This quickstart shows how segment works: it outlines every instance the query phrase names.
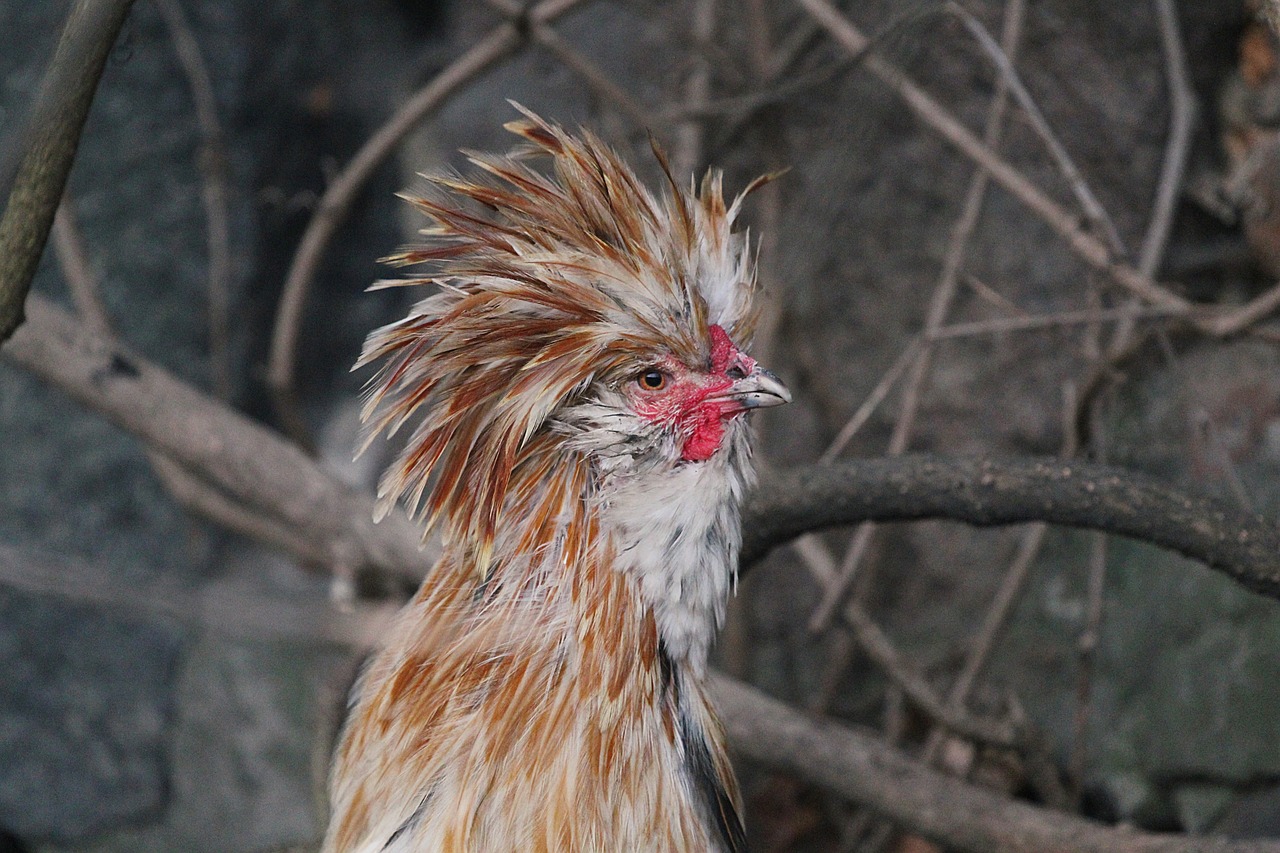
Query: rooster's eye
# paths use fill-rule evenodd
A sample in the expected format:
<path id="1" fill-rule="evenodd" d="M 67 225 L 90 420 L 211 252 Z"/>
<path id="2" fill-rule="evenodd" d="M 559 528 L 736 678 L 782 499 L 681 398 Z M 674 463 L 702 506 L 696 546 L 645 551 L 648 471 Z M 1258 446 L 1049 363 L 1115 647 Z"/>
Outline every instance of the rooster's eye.
<path id="1" fill-rule="evenodd" d="M 668 377 L 666 373 L 656 369 L 649 369 L 639 374 L 636 381 L 642 389 L 649 391 L 658 391 L 663 389 L 666 385 L 668 381 Z"/>

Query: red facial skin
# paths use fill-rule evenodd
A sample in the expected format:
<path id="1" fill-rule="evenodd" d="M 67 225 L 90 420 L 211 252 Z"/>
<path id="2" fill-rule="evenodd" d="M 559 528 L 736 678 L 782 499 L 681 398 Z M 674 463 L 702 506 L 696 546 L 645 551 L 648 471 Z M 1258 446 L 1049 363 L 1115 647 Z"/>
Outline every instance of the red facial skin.
<path id="1" fill-rule="evenodd" d="M 633 391 L 637 411 L 646 421 L 674 427 L 684 438 L 681 454 L 682 461 L 699 462 L 708 460 L 721 445 L 727 420 L 747 410 L 740 400 L 729 398 L 711 399 L 727 391 L 735 381 L 751 373 L 755 366 L 754 360 L 738 350 L 722 327 L 712 324 L 710 331 L 712 345 L 710 370 L 705 372 L 695 370 L 669 357 L 652 368 L 665 374 L 665 384 L 659 389 L 648 389 L 637 379 Z"/>

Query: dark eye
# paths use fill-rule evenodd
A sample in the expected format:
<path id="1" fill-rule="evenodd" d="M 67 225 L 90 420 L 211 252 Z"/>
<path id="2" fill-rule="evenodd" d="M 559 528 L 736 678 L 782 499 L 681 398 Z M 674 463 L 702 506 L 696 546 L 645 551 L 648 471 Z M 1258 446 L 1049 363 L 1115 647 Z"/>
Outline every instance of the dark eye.
<path id="1" fill-rule="evenodd" d="M 636 380 L 642 389 L 649 391 L 655 391 L 662 390 L 666 385 L 668 381 L 668 377 L 666 373 L 656 369 L 648 369 L 639 374 Z"/>
<path id="2" fill-rule="evenodd" d="M 744 378 L 748 375 L 741 366 L 735 364 L 727 370 L 726 375 L 730 379 L 737 381 Z"/>

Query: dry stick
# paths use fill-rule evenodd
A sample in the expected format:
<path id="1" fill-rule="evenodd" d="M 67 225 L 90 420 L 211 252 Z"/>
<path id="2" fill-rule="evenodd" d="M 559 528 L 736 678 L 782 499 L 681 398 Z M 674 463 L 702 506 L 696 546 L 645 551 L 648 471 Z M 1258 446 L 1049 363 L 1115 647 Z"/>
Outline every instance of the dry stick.
<path id="1" fill-rule="evenodd" d="M 1139 269 L 1149 276 L 1155 273 L 1168 238 L 1184 171 L 1194 119 L 1194 98 L 1190 89 L 1183 50 L 1170 0 L 1157 0 L 1171 104 L 1170 131 L 1152 212 L 1139 256 Z M 962 704 L 967 698 L 978 675 L 982 670 L 1024 584 L 1047 531 L 1047 524 L 1037 523 L 1029 527 L 974 640 L 961 670 L 948 696 L 948 701 Z M 1074 394 L 1068 394 L 1064 407 L 1064 459 L 1075 455 L 1076 421 Z M 1098 312 L 1097 319 L 1117 319 L 1129 324 L 1142 317 L 1164 314 L 1168 309 L 1131 306 L 1112 312 Z M 943 740 L 932 734 L 925 749 L 925 760 L 933 760 Z M 1084 321 L 1091 312 L 1070 312 L 1070 322 Z M 951 332 L 979 332 L 978 324 L 965 324 L 973 328 L 952 327 Z M 1015 319 L 1007 328 L 1021 327 Z M 1119 331 L 1116 340 L 1125 336 Z"/>
<path id="2" fill-rule="evenodd" d="M 1139 273 L 1153 277 L 1158 270 L 1172 228 L 1173 218 L 1185 171 L 1195 119 L 1195 105 L 1174 3 L 1170 0 L 1156 0 L 1155 4 L 1161 40 L 1170 109 L 1170 126 L 1154 203 L 1139 258 Z M 1108 543 L 1104 532 L 1091 535 L 1088 571 L 1086 619 L 1078 640 L 1078 666 L 1068 773 L 1071 800 L 1077 809 L 1081 805 L 1088 758 L 1087 730 L 1092 708 L 1092 682 L 1102 622 Z M 1134 299 L 1128 307 L 1134 314 L 1117 328 L 1107 349 L 1106 364 L 1120 357 L 1135 343 L 1134 327 L 1137 307 Z M 1096 445 L 1104 439 L 1099 422 L 1101 397 L 1091 392 L 1081 403 L 1083 407 L 1072 420 L 1079 424 L 1086 411 L 1092 420 L 1090 435 Z M 1105 447 L 1095 446 L 1099 459 L 1105 458 Z M 1096 376 L 1106 376 L 1101 369 Z"/>
<path id="3" fill-rule="evenodd" d="M 918 410 L 921 389 L 931 370 L 934 351 L 934 337 L 945 321 L 957 294 L 959 277 L 967 248 L 980 218 L 989 182 L 989 171 L 979 167 L 971 179 L 960 217 L 954 226 L 941 273 L 928 309 L 920 354 L 913 364 L 903 397 L 903 409 L 890 440 L 889 455 L 899 455 L 906 449 Z M 1011 86 L 1019 82 L 1015 74 L 1000 74 L 985 123 L 983 143 L 994 151 L 999 146 Z M 1010 56 L 1016 54 L 1022 31 L 1025 14 L 1025 0 L 1011 0 L 1004 8 L 1000 55 L 1011 68 Z M 840 582 L 847 587 L 875 528 L 870 525 L 864 525 L 857 530 L 846 555 Z M 860 644 L 871 654 L 873 638 L 858 630 L 857 615 L 862 605 L 854 598 L 845 606 L 845 616 L 859 635 Z M 934 760 L 933 753 L 943 742 L 936 726 L 926 745 L 926 762 Z M 822 604 L 833 609 L 844 591 L 838 585 L 831 585 Z M 956 701 L 954 689 L 946 704 L 939 703 L 941 710 L 963 714 L 964 700 Z M 892 825 L 883 823 L 878 827 L 879 845 L 887 842 Z M 811 619 L 810 628 L 814 627 L 822 613 L 821 606 Z"/>
<path id="4" fill-rule="evenodd" d="M 24 321 L 24 304 L 58 207 L 92 101 L 107 58 L 133 0 L 78 0 L 68 15 L 57 46 L 34 100 L 24 135 L 24 150 L 0 222 L 0 344 L 4 343 Z"/>
<path id="5" fill-rule="evenodd" d="M 693 46 L 694 65 L 687 80 L 683 99 L 693 117 L 686 120 L 677 128 L 672 159 L 676 173 L 683 181 L 683 176 L 693 174 L 700 164 L 704 151 L 704 127 L 701 118 L 697 117 L 703 106 L 710 100 L 711 90 L 710 64 L 707 52 L 715 33 L 716 13 L 715 0 L 694 0 L 692 7 L 691 35 Z"/>
<path id="6" fill-rule="evenodd" d="M 1044 315 L 999 318 L 946 325 L 927 336 L 931 342 L 1012 332 L 1033 331 L 1091 323 L 1103 323 L 1112 322 L 1123 323 L 1141 319 L 1161 319 L 1193 317 L 1197 312 L 1176 308 L 1137 305 L 1112 309 L 1087 309 Z"/>
<path id="7" fill-rule="evenodd" d="M 313 562 L 324 562 L 325 555 L 305 536 L 266 513 L 251 509 L 229 497 L 178 462 L 153 449 L 147 449 L 148 460 L 168 492 L 180 505 L 230 530 L 301 556 Z M 55 217 L 52 233 L 57 260 L 72 296 L 78 315 L 94 333 L 113 346 L 119 346 L 119 341 L 102 300 L 98 279 L 90 267 L 83 239 L 75 222 L 72 198 L 65 197 Z"/>
<path id="8" fill-rule="evenodd" d="M 94 332 L 105 336 L 111 333 L 112 323 L 101 296 L 79 229 L 72 199 L 65 195 L 55 215 L 51 233 L 57 258 L 80 317 Z"/>
<path id="9" fill-rule="evenodd" d="M 1048 527 L 1044 522 L 1038 522 L 1027 526 L 1014 557 L 1004 575 L 979 629 L 970 642 L 960 670 L 947 695 L 948 705 L 963 707 L 967 703 L 978 676 L 984 668 L 1023 590 L 1031 568 L 1041 549 Z M 1075 399 L 1074 388 L 1069 382 L 1064 389 L 1062 458 L 1071 459 L 1078 449 L 1073 428 Z M 944 744 L 944 733 L 935 728 L 926 739 L 921 759 L 930 765 L 937 760 Z M 1037 738 L 1030 738 L 1032 761 L 1040 761 L 1034 750 Z M 1044 758 L 1042 762 L 1052 765 L 1051 759 Z"/>
<path id="10" fill-rule="evenodd" d="M 1277 284 L 1244 305 L 1206 321 L 1203 329 L 1209 334 L 1218 337 L 1228 337 L 1239 333 L 1275 312 L 1280 306 L 1280 284 Z"/>
<path id="11" fill-rule="evenodd" d="M 333 569 L 376 569 L 405 579 L 421 578 L 431 561 L 420 549 L 420 530 L 399 512 L 373 525 L 373 498 L 346 486 L 287 440 L 91 330 L 43 297 L 33 294 L 28 301 L 30 318 L 1 351 L 1 355 L 142 440 L 149 447 L 177 461 L 249 511 L 267 514 L 311 544 L 306 556 L 320 555 L 320 561 Z"/>
<path id="12" fill-rule="evenodd" d="M 963 708 L 945 704 L 913 664 L 898 651 L 890 639 L 876 624 L 860 603 L 851 600 L 845 607 L 842 617 L 851 629 L 858 646 L 885 674 L 895 686 L 935 723 L 956 734 L 998 746 L 1013 747 L 1022 744 L 1020 732 L 1008 723 L 972 716 Z M 821 582 L 834 574 L 834 559 L 817 537 L 803 537 L 793 543 L 811 572 Z M 836 656 L 847 660 L 851 647 Z"/>
<path id="13" fill-rule="evenodd" d="M 1037 853 L 1045 850 L 1078 853 L 1280 853 L 1276 842 L 1239 842 L 1146 833 L 1107 826 L 1011 800 L 937 773 L 862 732 L 800 712 L 741 682 L 714 673 L 710 687 L 733 750 L 743 758 L 784 771 L 856 802 L 864 803 L 905 826 L 958 849 L 986 853 Z M 234 589 L 213 589 L 196 592 L 165 585 L 123 591 L 116 579 L 96 566 L 0 545 L 0 581 L 17 588 L 110 607 L 129 615 L 166 620 L 244 640 L 334 644 L 357 650 L 368 649 L 384 630 L 394 608 L 358 605 L 350 612 L 335 612 L 330 606 L 246 595 Z"/>
<path id="14" fill-rule="evenodd" d="M 660 125 L 656 117 L 624 88 L 616 83 L 597 65 L 575 48 L 549 25 L 536 25 L 531 30 L 534 40 L 585 82 L 599 97 L 610 103 L 641 129 L 656 132 Z"/>
<path id="15" fill-rule="evenodd" d="M 1117 284 L 1153 304 L 1186 308 L 1190 303 L 1131 266 L 1115 262 L 1107 246 L 1079 226 L 1078 219 L 1047 196 L 1018 170 L 984 144 L 957 119 L 898 68 L 875 55 L 866 58 L 863 64 L 870 72 L 889 86 L 920 119 L 968 157 L 986 169 L 994 180 L 1026 205 L 1065 240 L 1070 248 L 1089 265 L 1108 274 Z M 827 0 L 795 0 L 811 15 L 850 53 L 858 54 L 870 43 L 868 38 L 851 23 Z"/>
<path id="16" fill-rule="evenodd" d="M 225 135 L 218 115 L 216 95 L 207 63 L 179 2 L 175 0 L 154 0 L 169 31 L 175 51 L 191 92 L 201 136 L 199 163 L 202 180 L 202 201 L 206 220 L 208 312 L 212 382 L 216 395 L 221 399 L 229 399 L 232 392 L 232 371 L 229 352 L 230 322 L 231 259 Z"/>
<path id="17" fill-rule="evenodd" d="M 842 614 L 845 621 L 852 629 L 860 647 L 910 700 L 934 722 L 957 734 L 982 742 L 1005 747 L 1021 746 L 1020 734 L 1014 726 L 1000 721 L 986 719 L 972 715 L 963 708 L 943 702 L 926 679 L 918 672 L 915 666 L 901 655 L 887 636 L 858 602 L 849 601 Z"/>
<path id="18" fill-rule="evenodd" d="M 710 689 L 735 754 L 769 768 L 779 768 L 803 780 L 866 805 L 892 821 L 952 849 L 982 853 L 1276 853 L 1280 853 L 1280 842 L 1241 841 L 1151 833 L 1101 825 L 1092 821 L 1016 801 L 932 771 L 869 735 L 834 722 L 804 714 L 740 682 L 713 674 Z"/>
<path id="19" fill-rule="evenodd" d="M 842 428 L 835 438 L 819 458 L 820 462 L 829 462 L 834 460 L 870 419 L 908 367 L 917 361 L 922 343 L 920 336 L 915 336 L 903 350 Z"/>
<path id="20" fill-rule="evenodd" d="M 1207 564 L 1254 592 L 1280 601 L 1280 530 L 1271 520 L 1246 513 L 1233 504 L 1179 490 L 1158 479 L 1129 470 L 1087 462 L 1018 458 L 997 459 L 907 454 L 896 458 L 860 459 L 767 473 L 745 507 L 741 557 L 744 568 L 801 533 L 869 520 L 881 522 L 947 519 L 979 526 L 999 526 L 1036 521 L 1108 532 L 1153 544 Z"/>
<path id="21" fill-rule="evenodd" d="M 642 129 L 656 129 L 659 125 L 654 116 L 626 90 L 617 84 L 594 62 L 577 50 L 551 27 L 543 23 L 530 20 L 529 31 L 534 40 L 585 82 L 598 96 L 610 102 Z M 527 9 L 520 0 L 485 0 L 489 5 L 506 15 L 512 22 L 519 25 Z"/>
<path id="22" fill-rule="evenodd" d="M 1078 667 L 1076 685 L 1075 706 L 1072 718 L 1072 738 L 1068 769 L 1069 798 L 1077 812 L 1082 804 L 1088 754 L 1087 729 L 1092 707 L 1092 680 L 1102 620 L 1108 546 L 1106 533 L 1094 533 L 1089 536 L 1090 548 L 1086 616 L 1084 627 L 1077 640 Z"/>
<path id="23" fill-rule="evenodd" d="M 1139 255 L 1138 270 L 1149 277 L 1155 277 L 1165 253 L 1184 179 L 1197 112 L 1196 99 L 1192 86 L 1173 0 L 1154 0 L 1161 42 L 1170 112 L 1168 138 L 1165 145 L 1160 175 L 1151 214 Z M 1131 321 L 1123 323 L 1114 333 L 1109 348 L 1110 357 L 1115 358 L 1126 349 L 1134 332 Z M 1199 326 L 1207 333 L 1221 336 L 1232 332 L 1217 330 L 1223 319 L 1205 319 Z M 1246 325 L 1260 318 L 1260 314 L 1245 318 Z M 1276 305 L 1271 305 L 1262 313 L 1269 313 Z M 1130 305 L 1136 312 L 1137 304 L 1135 299 Z"/>
<path id="24" fill-rule="evenodd" d="M 1114 222 L 1096 197 L 1022 81 L 1010 57 L 975 16 L 954 0 L 945 3 L 947 9 L 960 18 L 966 28 L 995 65 L 1008 90 L 1018 102 L 1034 130 L 1039 136 L 1067 182 L 1086 216 L 1107 239 L 1115 257 L 1124 257 L 1127 253 Z"/>
<path id="25" fill-rule="evenodd" d="M 1173 0 L 1154 0 L 1165 62 L 1166 84 L 1169 90 L 1170 112 L 1170 126 L 1156 196 L 1146 234 L 1139 254 L 1139 270 L 1150 276 L 1154 276 L 1164 255 L 1181 191 L 1196 118 L 1196 99 L 1193 91 Z"/>
<path id="26" fill-rule="evenodd" d="M 962 281 L 980 298 L 1015 316 L 1029 316 L 1028 312 L 1013 301 L 996 290 L 970 271 L 964 271 L 961 275 Z"/>
<path id="27" fill-rule="evenodd" d="M 921 390 L 932 368 L 933 347 L 930 339 L 943 325 L 954 301 L 967 247 L 980 217 L 989 181 L 988 171 L 981 166 L 971 179 L 961 215 L 954 226 L 942 269 L 928 306 L 923 334 L 924 342 L 914 362 L 903 393 L 902 409 L 889 441 L 888 456 L 900 455 L 908 446 L 918 412 Z M 856 531 L 847 551 L 838 583 L 827 587 L 809 622 L 809 631 L 825 631 L 852 582 L 870 539 L 874 534 L 874 527 L 865 524 Z M 983 144 L 991 149 L 998 145 L 1008 101 L 1009 77 L 1001 76 L 987 116 Z M 1013 0 L 1006 9 L 1003 39 L 1006 57 L 1016 51 L 1016 43 L 1022 28 L 1024 5 L 1020 0 Z"/>
<path id="28" fill-rule="evenodd" d="M 283 287 L 273 331 L 267 375 L 276 408 L 289 435 L 304 445 L 309 443 L 309 432 L 298 410 L 294 386 L 294 376 L 300 327 L 309 291 L 331 237 L 345 219 L 360 190 L 406 135 L 463 85 L 518 49 L 524 42 L 525 28 L 545 24 L 570 11 L 583 0 L 544 0 L 528 12 L 526 22 L 505 22 L 438 74 L 406 103 L 368 140 L 324 192 L 298 246 Z"/>
<path id="29" fill-rule="evenodd" d="M 179 583 L 161 580 L 144 586 L 123 585 L 117 574 L 69 556 L 44 553 L 0 543 L 0 584 L 38 595 L 55 595 L 77 603 L 99 606 L 114 614 L 154 621 L 171 621 L 188 628 L 205 631 L 248 642 L 288 642 L 308 645 L 335 645 L 361 651 L 372 647 L 399 606 L 360 605 L 342 613 L 324 604 L 245 593 L 228 586 L 193 590 Z"/>

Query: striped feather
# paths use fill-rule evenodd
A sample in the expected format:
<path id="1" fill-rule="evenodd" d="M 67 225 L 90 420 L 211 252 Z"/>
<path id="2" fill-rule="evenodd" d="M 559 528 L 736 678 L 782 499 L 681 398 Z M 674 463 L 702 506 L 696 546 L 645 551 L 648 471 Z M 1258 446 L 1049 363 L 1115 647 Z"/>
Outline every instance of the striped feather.
<path id="1" fill-rule="evenodd" d="M 755 278 L 745 237 L 731 230 L 741 199 L 726 206 L 719 173 L 709 173 L 696 191 L 681 189 L 655 145 L 668 185 L 663 195 L 651 194 L 614 152 L 586 130 L 574 135 L 522 109 L 523 118 L 506 125 L 524 144 L 509 156 L 468 153 L 474 174 L 433 178 L 429 194 L 408 200 L 431 221 L 423 242 L 385 259 L 396 266 L 430 263 L 431 271 L 403 283 L 436 286 L 405 318 L 370 335 L 357 366 L 378 365 L 365 393 L 365 442 L 409 430 L 402 452 L 379 483 L 380 512 L 401 501 L 443 540 L 444 553 L 363 674 L 335 761 L 331 790 L 333 813 L 324 851 L 731 851 L 741 847 L 738 795 L 721 734 L 699 684 L 703 648 L 670 655 L 639 573 L 630 569 L 637 527 L 617 514 L 635 498 L 614 489 L 611 472 L 655 463 L 635 448 L 634 419 L 607 404 L 619 383 L 664 357 L 709 369 L 714 324 L 745 347 L 753 329 Z M 745 427 L 734 423 L 724 460 L 706 463 L 705 481 L 714 486 L 704 540 L 720 551 L 708 565 L 732 567 L 737 539 L 735 508 L 749 474 Z M 698 499 L 673 478 L 685 474 L 657 466 L 675 502 Z M 719 581 L 704 617 L 711 627 L 724 607 Z"/>

